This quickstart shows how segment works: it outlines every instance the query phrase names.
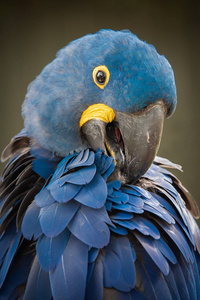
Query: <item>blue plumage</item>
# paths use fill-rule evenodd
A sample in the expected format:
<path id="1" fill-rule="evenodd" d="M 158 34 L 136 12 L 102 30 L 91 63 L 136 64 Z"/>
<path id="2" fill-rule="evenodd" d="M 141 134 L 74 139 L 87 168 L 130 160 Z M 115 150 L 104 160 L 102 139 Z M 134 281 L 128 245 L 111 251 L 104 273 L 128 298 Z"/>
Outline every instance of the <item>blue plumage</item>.
<path id="1" fill-rule="evenodd" d="M 153 46 L 141 41 L 134 35 L 128 31 L 121 31 L 115 32 L 111 30 L 103 30 L 93 35 L 88 35 L 71 43 L 66 47 L 59 51 L 55 60 L 44 68 L 41 73 L 29 87 L 25 102 L 23 106 L 23 115 L 25 119 L 25 125 L 30 135 L 36 138 L 40 145 L 44 148 L 60 154 L 63 156 L 67 156 L 71 150 L 79 150 L 82 146 L 79 130 L 79 122 L 82 112 L 90 105 L 96 103 L 104 103 L 114 109 L 121 111 L 131 112 L 140 110 L 151 102 L 161 99 L 172 104 L 169 111 L 173 112 L 176 105 L 176 91 L 173 72 L 168 62 L 165 57 L 158 54 Z M 91 72 L 97 65 L 107 65 L 111 74 L 111 85 L 107 85 L 103 91 L 94 85 L 91 76 Z M 51 126 L 49 126 L 49 115 L 54 116 L 51 120 Z M 38 112 L 38 105 L 40 109 Z"/>
<path id="2" fill-rule="evenodd" d="M 112 237 L 109 245 L 105 249 L 105 255 L 102 259 L 104 267 L 104 274 L 105 272 L 104 279 L 105 280 L 104 287 L 114 287 L 118 290 L 128 292 L 134 287 L 135 283 L 135 274 L 134 257 L 130 242 L 126 237 L 117 237 L 119 238 Z M 116 262 L 113 262 L 110 257 L 115 258 Z M 118 269 L 115 273 L 114 267 Z M 114 273 L 118 275 L 115 279 Z"/>
<path id="3" fill-rule="evenodd" d="M 86 207 L 82 205 L 78 211 L 75 217 L 69 224 L 69 230 L 78 238 L 82 241 L 90 246 L 94 247 L 101 248 L 108 244 L 110 236 L 110 233 L 108 227 L 105 223 L 106 221 L 109 222 L 109 220 L 105 209 L 102 209 L 96 210 Z"/>
<path id="4" fill-rule="evenodd" d="M 88 252 L 88 246 L 80 241 L 75 236 L 71 235 L 66 247 L 54 271 L 50 272 L 50 279 L 52 290 L 52 294 L 55 299 L 63 299 L 65 296 L 65 299 L 84 299 L 86 280 L 87 274 Z M 76 285 L 78 281 L 78 286 Z"/>
<path id="5" fill-rule="evenodd" d="M 0 287 L 2 286 L 7 274 L 9 270 L 10 265 L 12 262 L 18 246 L 20 242 L 21 237 L 21 233 L 19 231 L 16 235 L 16 230 L 14 222 L 12 222 L 9 227 L 7 234 L 4 234 L 3 238 L 2 236 L 1 238 L 1 244 L 0 242 L 2 256 L 1 259 L 0 281 Z"/>
<path id="6" fill-rule="evenodd" d="M 31 240 L 32 238 L 35 240 L 42 235 L 42 229 L 40 225 L 39 216 L 40 210 L 38 206 L 37 206 L 34 201 L 29 207 L 27 211 L 25 216 L 24 216 L 21 229 L 24 237 L 27 239 Z"/>
<path id="7" fill-rule="evenodd" d="M 198 209 L 192 197 L 179 181 L 166 167 L 181 170 L 181 166 L 156 156 L 161 136 L 162 118 L 173 113 L 176 105 L 176 90 L 172 68 L 164 56 L 160 56 L 153 46 L 141 41 L 127 30 L 121 31 L 103 30 L 93 35 L 88 35 L 71 43 L 60 51 L 54 61 L 48 65 L 30 86 L 23 107 L 23 116 L 25 120 L 25 128 L 13 138 L 2 154 L 3 160 L 10 159 L 2 175 L 0 191 L 0 299 L 35 299 L 74 300 L 79 299 L 90 300 L 125 300 L 132 299 L 200 300 L 200 231 L 193 217 L 198 217 Z M 93 73 L 96 68 L 100 71 L 94 77 Z"/>
<path id="8" fill-rule="evenodd" d="M 55 202 L 55 201 L 51 194 L 47 188 L 42 189 L 37 195 L 36 194 L 34 201 L 35 199 L 35 202 L 36 206 L 41 208 L 44 207 L 49 206 Z M 65 193 L 62 193 L 62 198 L 64 197 Z M 71 199 L 70 197 L 69 201 Z M 61 200 L 60 202 L 62 203 Z"/>
<path id="9" fill-rule="evenodd" d="M 101 208 L 104 204 L 106 200 L 107 192 L 107 187 L 104 180 L 103 179 L 99 174 L 95 174 L 97 175 L 91 180 L 91 182 L 81 188 L 81 189 L 74 197 L 75 200 L 89 207 L 94 208 Z"/>
<path id="10" fill-rule="evenodd" d="M 69 231 L 66 229 L 60 234 L 55 237 L 48 237 L 44 235 L 43 236 L 39 238 L 36 248 L 39 262 L 43 270 L 48 272 L 54 270 L 60 259 L 60 258 L 64 251 L 68 242 L 70 235 Z"/>
<path id="11" fill-rule="evenodd" d="M 31 268 L 31 271 L 28 278 L 26 290 L 23 298 L 27 300 L 30 299 L 39 299 L 41 300 L 45 298 L 50 300 L 52 295 L 50 285 L 48 273 L 43 270 L 39 263 L 38 258 L 36 255 Z"/>
<path id="12" fill-rule="evenodd" d="M 62 232 L 74 216 L 76 212 L 79 208 L 79 204 L 72 200 L 65 204 L 64 204 L 56 202 L 47 207 L 42 208 L 40 211 L 39 219 L 40 223 L 40 225 L 44 234 L 48 237 L 52 237 L 56 236 Z"/>
<path id="13" fill-rule="evenodd" d="M 91 277 L 88 284 L 87 283 L 85 298 L 89 300 L 95 299 L 100 300 L 103 298 L 103 263 L 101 259 L 101 258 L 98 257 L 93 267 Z"/>
<path id="14" fill-rule="evenodd" d="M 76 167 L 76 162 L 79 167 L 85 154 L 83 153 L 81 158 L 76 154 L 70 157 L 74 160 L 65 159 L 65 164 L 61 161 L 58 166 L 53 177 L 37 196 L 26 212 L 22 225 L 22 234 L 29 239 L 37 239 L 36 250 L 40 266 L 45 272 L 49 272 L 52 295 L 57 299 L 62 299 L 63 294 L 68 293 L 74 300 L 75 290 L 68 292 L 69 286 L 68 279 L 64 279 L 67 268 L 67 247 L 70 236 L 74 236 L 75 241 L 79 240 L 80 245 L 84 245 L 85 257 L 85 276 L 82 272 L 78 276 L 84 276 L 82 291 L 87 285 L 86 300 L 94 296 L 97 291 L 91 291 L 92 288 L 98 289 L 96 283 L 103 280 L 101 294 L 104 288 L 114 288 L 122 293 L 115 297 L 124 298 L 123 293 L 128 293 L 134 288 L 138 272 L 143 276 L 141 286 L 145 285 L 145 294 L 147 298 L 151 295 L 157 295 L 160 291 L 159 287 L 152 288 L 157 280 L 161 281 L 166 294 L 164 299 L 174 299 L 182 294 L 177 287 L 175 267 L 181 264 L 177 260 L 177 251 L 181 253 L 182 259 L 186 269 L 187 273 L 194 277 L 192 283 L 193 289 L 199 290 L 199 283 L 195 279 L 189 264 L 193 263 L 199 277 L 197 264 L 193 253 L 188 245 L 189 240 L 194 243 L 191 232 L 178 212 L 172 205 L 170 191 L 163 193 L 168 195 L 168 201 L 161 197 L 138 186 L 124 185 L 122 189 L 119 181 L 113 181 L 107 183 L 97 171 L 102 169 L 95 164 L 96 160 L 90 162 L 95 165 L 96 174 L 90 177 L 91 182 L 97 177 L 95 185 L 98 192 L 98 184 L 100 190 L 94 198 L 92 208 L 86 196 L 84 204 L 80 205 L 79 198 L 69 192 L 74 200 L 69 198 L 67 202 L 55 200 L 53 191 L 59 191 L 59 178 L 64 178 L 70 172 L 81 174 L 81 169 Z M 145 264 L 152 260 L 150 265 L 154 269 L 159 268 L 161 272 L 156 275 L 149 287 L 145 283 L 152 274 L 152 268 L 147 278 L 144 274 L 144 266 L 140 266 L 141 256 L 146 259 Z M 105 196 L 111 204 L 111 213 L 110 218 L 105 207 L 99 208 L 94 206 L 99 198 L 105 206 Z M 157 173 L 154 179 L 154 184 L 160 186 L 159 175 L 163 178 L 162 168 L 157 166 Z M 169 235 L 172 245 L 176 245 L 175 249 L 161 237 L 160 228 Z M 132 247 L 127 237 L 132 231 L 132 239 L 136 239 L 139 243 L 135 249 L 134 242 Z M 73 248 L 71 259 L 79 259 Z M 189 300 L 193 295 L 193 290 L 188 287 Z M 102 274 L 97 275 L 95 269 L 102 269 Z M 80 190 L 89 184 L 84 181 Z M 30 278 L 27 287 L 27 296 L 30 288 Z M 103 248 L 104 254 L 99 252 L 99 248 Z M 69 182 L 65 182 L 61 187 L 67 186 Z M 28 224 L 30 214 L 33 220 Z M 110 231 L 115 232 L 118 236 L 112 235 Z M 186 208 L 179 205 L 181 211 Z M 83 293 L 75 297 L 84 297 Z M 176 194 L 178 203 L 180 195 Z M 62 286 L 58 289 L 60 279 Z M 181 279 L 182 284 L 188 281 Z M 170 292 L 169 288 L 172 284 L 173 287 Z M 89 168 L 83 164 L 82 168 Z M 94 168 L 87 170 L 93 172 Z M 64 197 L 66 191 L 62 190 Z M 136 288 L 135 293 L 140 293 Z M 144 178 L 148 178 L 145 173 Z M 80 182 L 76 185 L 80 187 Z M 93 247 L 89 252 L 89 247 Z M 146 217 L 150 214 L 151 218 Z M 140 249 L 138 253 L 137 247 Z"/>

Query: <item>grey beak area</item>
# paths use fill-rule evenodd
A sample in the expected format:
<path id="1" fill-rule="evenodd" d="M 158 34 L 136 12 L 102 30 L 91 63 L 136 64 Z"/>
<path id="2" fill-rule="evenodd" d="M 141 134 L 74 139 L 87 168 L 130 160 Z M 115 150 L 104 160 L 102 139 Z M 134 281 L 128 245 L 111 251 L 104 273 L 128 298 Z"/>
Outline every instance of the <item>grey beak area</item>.
<path id="1" fill-rule="evenodd" d="M 90 120 L 83 125 L 81 129 L 81 133 L 83 138 L 92 149 L 96 150 L 99 148 L 103 150 L 107 155 L 112 155 L 117 163 L 114 171 L 109 178 L 111 180 L 119 180 L 123 183 L 134 183 L 146 172 L 152 163 L 157 153 L 159 147 L 162 134 L 165 112 L 163 102 L 158 102 L 152 106 L 147 107 L 144 111 L 132 114 L 116 111 L 115 112 L 115 118 L 113 122 L 108 124 L 102 121 L 95 119 Z"/>

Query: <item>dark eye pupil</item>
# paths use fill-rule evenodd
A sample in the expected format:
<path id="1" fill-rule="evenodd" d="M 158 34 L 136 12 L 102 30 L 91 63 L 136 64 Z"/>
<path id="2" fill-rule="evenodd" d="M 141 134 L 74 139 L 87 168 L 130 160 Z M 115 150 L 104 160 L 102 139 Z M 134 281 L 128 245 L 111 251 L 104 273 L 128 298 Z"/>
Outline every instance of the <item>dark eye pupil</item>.
<path id="1" fill-rule="evenodd" d="M 96 75 L 96 79 L 99 84 L 104 84 L 106 80 L 106 75 L 103 71 L 99 70 Z"/>

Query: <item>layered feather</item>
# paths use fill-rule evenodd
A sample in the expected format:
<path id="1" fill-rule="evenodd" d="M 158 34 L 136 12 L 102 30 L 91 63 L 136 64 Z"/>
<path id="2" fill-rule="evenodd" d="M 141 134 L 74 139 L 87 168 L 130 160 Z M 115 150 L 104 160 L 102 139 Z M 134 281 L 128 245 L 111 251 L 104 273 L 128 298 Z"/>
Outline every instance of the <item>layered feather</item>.
<path id="1" fill-rule="evenodd" d="M 57 158 L 52 161 L 52 154 L 35 144 L 27 146 L 27 137 L 25 142 L 20 143 L 26 150 L 21 149 L 21 153 L 15 149 L 15 156 L 7 165 L 2 178 L 1 213 L 1 221 L 0 256 L 1 260 L 0 275 L 1 290 L 0 295 L 6 299 L 16 299 L 24 294 L 24 299 L 40 299 L 45 297 L 49 299 L 100 299 L 104 297 L 115 299 L 160 299 L 200 299 L 199 256 L 200 235 L 199 230 L 191 214 L 185 206 L 185 201 L 177 188 L 178 180 L 162 166 L 175 167 L 180 167 L 165 160 L 158 158 L 145 175 L 134 185 L 123 185 L 118 181 L 107 181 L 114 168 L 113 159 L 104 155 L 100 150 L 95 153 L 90 150 L 72 154 L 63 159 Z M 45 160 L 45 170 L 37 172 L 38 162 Z M 197 214 L 191 196 L 189 201 L 192 213 Z M 17 274 L 17 262 L 20 262 L 19 273 L 20 279 Z M 17 139 L 23 139 L 23 133 Z M 184 198 L 188 194 L 184 190 Z M 14 139 L 11 144 L 16 145 Z"/>

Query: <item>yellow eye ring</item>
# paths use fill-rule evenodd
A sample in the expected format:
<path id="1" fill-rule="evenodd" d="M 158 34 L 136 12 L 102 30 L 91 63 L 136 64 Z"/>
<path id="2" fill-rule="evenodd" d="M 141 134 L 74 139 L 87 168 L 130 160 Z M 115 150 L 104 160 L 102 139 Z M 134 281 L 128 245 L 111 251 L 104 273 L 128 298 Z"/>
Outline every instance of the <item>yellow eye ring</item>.
<path id="1" fill-rule="evenodd" d="M 101 65 L 96 67 L 95 67 L 92 74 L 93 78 L 93 80 L 98 87 L 102 89 L 104 89 L 104 88 L 107 84 L 109 80 L 110 74 L 109 70 L 108 69 L 105 65 Z"/>

